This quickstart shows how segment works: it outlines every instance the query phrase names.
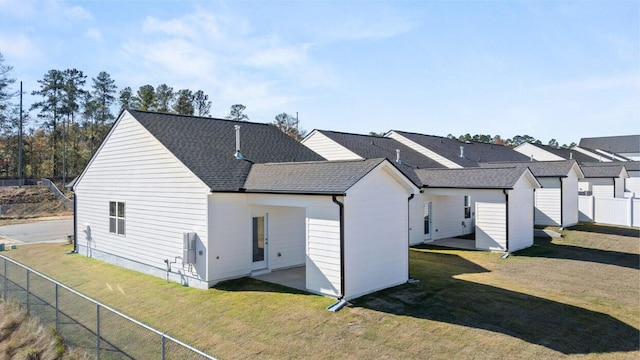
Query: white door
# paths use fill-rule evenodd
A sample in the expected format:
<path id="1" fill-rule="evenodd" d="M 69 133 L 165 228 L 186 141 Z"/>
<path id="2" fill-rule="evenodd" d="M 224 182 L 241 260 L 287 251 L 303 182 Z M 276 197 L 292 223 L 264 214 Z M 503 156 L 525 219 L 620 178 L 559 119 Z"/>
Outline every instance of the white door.
<path id="1" fill-rule="evenodd" d="M 430 240 L 431 238 L 432 219 L 431 212 L 431 202 L 426 202 L 424 205 L 424 240 Z"/>
<path id="2" fill-rule="evenodd" d="M 257 270 L 266 269 L 268 266 L 267 261 L 268 237 L 267 214 L 262 216 L 253 217 L 252 222 L 253 231 L 252 248 L 253 248 L 252 255 L 252 270 Z"/>

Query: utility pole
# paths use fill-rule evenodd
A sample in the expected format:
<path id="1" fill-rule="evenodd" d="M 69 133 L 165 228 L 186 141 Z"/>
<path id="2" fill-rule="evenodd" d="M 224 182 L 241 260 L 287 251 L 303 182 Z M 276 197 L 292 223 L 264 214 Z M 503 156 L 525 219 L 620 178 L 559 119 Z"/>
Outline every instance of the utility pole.
<path id="1" fill-rule="evenodd" d="M 23 94 L 22 81 L 20 81 L 20 98 L 19 121 L 19 143 L 18 166 L 18 170 L 19 186 L 24 186 L 23 169 L 23 111 Z"/>

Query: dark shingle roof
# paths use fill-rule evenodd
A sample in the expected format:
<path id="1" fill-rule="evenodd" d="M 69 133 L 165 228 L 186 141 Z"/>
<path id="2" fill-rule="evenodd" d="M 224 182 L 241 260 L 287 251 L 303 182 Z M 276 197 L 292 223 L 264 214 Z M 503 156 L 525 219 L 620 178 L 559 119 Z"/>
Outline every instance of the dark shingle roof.
<path id="1" fill-rule="evenodd" d="M 530 144 L 562 158 L 568 160 L 572 159 L 577 161 L 578 163 L 598 161 L 598 159 L 578 151 L 574 149 L 569 149 L 557 148 L 547 145 L 530 143 Z M 596 151 L 590 150 L 591 153 Z M 584 150 L 589 150 L 588 148 Z"/>
<path id="2" fill-rule="evenodd" d="M 420 183 L 413 169 L 421 168 L 445 168 L 445 166 L 423 155 L 399 142 L 394 139 L 385 137 L 320 130 L 315 130 L 324 135 L 353 152 L 359 156 L 366 159 L 385 158 L 396 165 L 396 167 L 408 177 L 416 184 Z M 400 156 L 401 162 L 399 165 L 396 161 L 397 156 L 396 149 L 400 149 Z"/>
<path id="3" fill-rule="evenodd" d="M 513 167 L 487 168 L 444 169 L 419 169 L 415 172 L 421 180 L 424 187 L 431 188 L 457 188 L 480 189 L 512 189 L 519 179 L 528 169 L 524 167 L 511 166 Z"/>
<path id="4" fill-rule="evenodd" d="M 453 139 L 436 136 L 405 132 L 393 130 L 395 132 L 420 145 L 434 152 L 463 167 L 478 167 L 480 162 L 499 162 L 526 161 L 530 158 L 518 152 L 507 146 L 476 142 L 463 142 Z M 464 149 L 464 158 L 460 157 L 461 145 Z"/>
<path id="5" fill-rule="evenodd" d="M 254 164 L 244 185 L 247 192 L 293 193 L 328 194 L 343 194 L 358 181 L 386 159 L 368 159 L 362 160 L 284 163 Z"/>
<path id="6" fill-rule="evenodd" d="M 595 149 L 600 149 L 606 151 L 617 153 L 636 153 L 640 152 L 640 135 L 626 135 L 622 136 L 595 137 L 591 138 L 582 138 L 579 143 L 579 147 L 585 147 Z"/>
<path id="7" fill-rule="evenodd" d="M 585 163 L 579 164 L 586 178 L 609 177 L 616 177 L 620 176 L 624 166 L 625 162 L 618 162 L 614 163 Z"/>
<path id="8" fill-rule="evenodd" d="M 523 162 L 501 163 L 482 163 L 481 167 L 504 167 L 515 166 L 525 168 L 529 168 L 534 176 L 539 177 L 566 177 L 577 162 L 574 160 L 564 160 L 562 161 L 545 161 Z"/>
<path id="9" fill-rule="evenodd" d="M 270 124 L 244 122 L 189 116 L 129 110 L 132 116 L 141 124 L 213 191 L 237 191 L 242 187 L 251 167 L 251 162 L 235 159 L 235 132 L 234 125 L 241 125 L 241 153 L 248 159 L 255 163 L 310 161 L 322 161 L 322 157 Z"/>

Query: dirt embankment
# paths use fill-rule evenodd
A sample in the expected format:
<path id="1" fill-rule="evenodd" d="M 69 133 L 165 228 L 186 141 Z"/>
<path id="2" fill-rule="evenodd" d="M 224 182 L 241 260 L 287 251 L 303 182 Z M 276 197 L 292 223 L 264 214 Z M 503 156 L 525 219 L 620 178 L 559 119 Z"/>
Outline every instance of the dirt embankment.
<path id="1" fill-rule="evenodd" d="M 23 187 L 0 187 L 0 220 L 13 219 L 26 219 L 48 217 L 71 216 L 73 212 L 65 208 L 62 203 L 54 195 L 50 190 L 43 186 L 25 186 Z"/>

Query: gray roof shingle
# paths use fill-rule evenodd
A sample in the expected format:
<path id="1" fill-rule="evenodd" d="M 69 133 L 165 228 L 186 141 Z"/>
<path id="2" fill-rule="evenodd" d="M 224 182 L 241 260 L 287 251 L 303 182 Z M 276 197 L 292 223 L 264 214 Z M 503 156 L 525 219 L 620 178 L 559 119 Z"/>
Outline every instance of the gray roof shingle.
<path id="1" fill-rule="evenodd" d="M 480 165 L 483 167 L 504 167 L 515 166 L 525 168 L 529 168 L 534 176 L 539 177 L 566 177 L 569 173 L 576 162 L 575 160 L 564 160 L 562 161 L 545 161 L 523 162 L 495 163 L 484 163 Z"/>
<path id="2" fill-rule="evenodd" d="M 626 162 L 605 163 L 595 162 L 585 163 L 579 164 L 586 178 L 592 178 L 605 177 L 610 178 L 615 177 L 619 177 L 621 173 L 625 167 Z"/>
<path id="3" fill-rule="evenodd" d="M 130 114 L 213 191 L 237 191 L 243 186 L 252 164 L 235 158 L 235 132 L 234 125 L 240 125 L 241 153 L 248 159 L 256 163 L 311 161 L 323 161 L 322 157 L 270 124 L 244 122 L 180 115 L 128 110 Z"/>
<path id="4" fill-rule="evenodd" d="M 486 168 L 444 169 L 417 169 L 416 173 L 426 188 L 456 188 L 479 189 L 512 189 L 523 174 L 527 171 L 527 167 L 510 166 L 512 167 Z"/>
<path id="5" fill-rule="evenodd" d="M 314 194 L 343 194 L 369 172 L 386 159 L 368 159 L 360 160 L 282 163 L 253 164 L 244 186 L 247 192 L 289 193 Z"/>
<path id="6" fill-rule="evenodd" d="M 614 136 L 602 137 L 582 138 L 579 143 L 579 146 L 588 148 L 597 149 L 617 153 L 636 153 L 640 152 L 640 135 L 626 135 L 622 136 Z"/>
<path id="7" fill-rule="evenodd" d="M 530 143 L 530 144 L 562 158 L 566 160 L 575 160 L 579 163 L 588 162 L 598 161 L 599 159 L 590 156 L 574 149 L 557 148 L 547 145 Z M 596 153 L 595 150 L 584 148 L 586 150 L 593 153 Z"/>
<path id="8" fill-rule="evenodd" d="M 396 167 L 408 177 L 416 184 L 421 183 L 413 170 L 420 168 L 446 168 L 443 165 L 423 155 L 399 142 L 394 139 L 380 136 L 355 134 L 322 130 L 314 130 L 324 135 L 353 152 L 359 156 L 366 159 L 384 158 L 394 163 Z M 401 164 L 396 162 L 397 155 L 396 149 L 400 150 L 400 154 Z"/>
<path id="9" fill-rule="evenodd" d="M 500 162 L 526 161 L 530 158 L 518 152 L 507 146 L 502 145 L 474 142 L 461 142 L 457 140 L 443 137 L 406 132 L 394 130 L 395 132 L 420 145 L 434 152 L 463 167 L 477 167 L 482 162 Z M 464 157 L 460 157 L 461 147 L 463 147 Z"/>

